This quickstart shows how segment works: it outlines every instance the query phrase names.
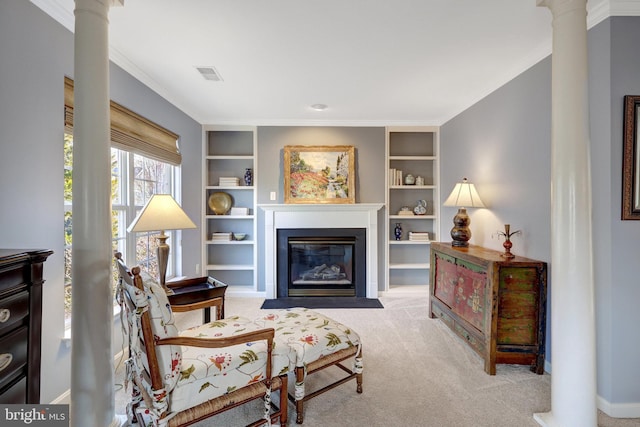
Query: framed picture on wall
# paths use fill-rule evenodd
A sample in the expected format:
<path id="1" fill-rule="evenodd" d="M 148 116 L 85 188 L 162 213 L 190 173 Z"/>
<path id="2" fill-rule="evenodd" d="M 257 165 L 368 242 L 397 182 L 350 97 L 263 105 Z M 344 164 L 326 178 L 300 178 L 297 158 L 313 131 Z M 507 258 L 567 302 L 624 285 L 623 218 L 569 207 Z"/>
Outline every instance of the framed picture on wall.
<path id="1" fill-rule="evenodd" d="M 284 183 L 285 203 L 294 204 L 342 203 L 355 203 L 355 150 L 353 146 L 284 146 Z"/>
<path id="2" fill-rule="evenodd" d="M 622 214 L 622 220 L 640 220 L 640 156 L 639 152 L 640 148 L 638 133 L 638 119 L 640 115 L 640 96 L 626 95 L 624 99 L 623 163 Z"/>

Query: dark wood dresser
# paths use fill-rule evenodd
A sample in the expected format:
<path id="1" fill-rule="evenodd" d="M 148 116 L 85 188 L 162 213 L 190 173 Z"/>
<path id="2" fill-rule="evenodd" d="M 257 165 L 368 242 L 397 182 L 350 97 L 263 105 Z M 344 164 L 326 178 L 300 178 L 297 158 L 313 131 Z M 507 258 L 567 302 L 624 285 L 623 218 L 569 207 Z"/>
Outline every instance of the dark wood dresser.
<path id="1" fill-rule="evenodd" d="M 22 250 L 0 249 L 0 404 L 40 403 L 41 328 L 42 324 L 42 304 L 43 264 L 53 252 L 49 250 Z"/>
<path id="2" fill-rule="evenodd" d="M 502 257 L 500 252 L 472 245 L 467 248 L 454 248 L 448 243 L 431 243 L 430 317 L 439 318 L 474 349 L 484 360 L 484 370 L 493 376 L 496 372 L 496 363 L 519 364 L 531 365 L 531 370 L 541 375 L 544 371 L 547 267 L 546 263 L 521 257 L 509 259 Z"/>

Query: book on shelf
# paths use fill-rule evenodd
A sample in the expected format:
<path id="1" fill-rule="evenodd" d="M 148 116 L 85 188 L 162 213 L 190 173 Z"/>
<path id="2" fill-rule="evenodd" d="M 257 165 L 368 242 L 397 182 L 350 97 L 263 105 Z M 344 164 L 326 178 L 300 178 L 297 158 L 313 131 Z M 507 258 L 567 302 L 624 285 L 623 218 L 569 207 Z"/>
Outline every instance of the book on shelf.
<path id="1" fill-rule="evenodd" d="M 403 181 L 403 171 L 394 168 L 390 168 L 389 173 L 389 184 L 393 186 L 398 185 L 402 185 Z"/>
<path id="2" fill-rule="evenodd" d="M 232 239 L 232 233 L 230 232 L 213 232 L 211 235 L 211 241 L 231 241 Z"/>
<path id="3" fill-rule="evenodd" d="M 239 186 L 239 178 L 235 177 L 220 177 L 219 180 L 219 185 L 222 186 Z"/>
<path id="4" fill-rule="evenodd" d="M 229 213 L 231 215 L 249 215 L 249 208 L 245 207 L 232 207 Z"/>
<path id="5" fill-rule="evenodd" d="M 429 234 L 428 232 L 416 232 L 410 231 L 409 234 L 409 240 L 412 241 L 430 241 Z"/>
<path id="6" fill-rule="evenodd" d="M 413 211 L 409 210 L 402 210 L 398 211 L 397 215 L 402 216 L 413 216 L 415 215 Z"/>

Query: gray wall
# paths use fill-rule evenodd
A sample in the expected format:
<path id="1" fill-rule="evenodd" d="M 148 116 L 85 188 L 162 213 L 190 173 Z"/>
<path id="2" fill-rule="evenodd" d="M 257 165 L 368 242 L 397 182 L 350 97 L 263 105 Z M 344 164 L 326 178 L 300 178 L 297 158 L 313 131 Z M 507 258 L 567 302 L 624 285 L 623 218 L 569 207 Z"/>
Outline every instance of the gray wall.
<path id="1" fill-rule="evenodd" d="M 61 340 L 64 334 L 63 275 L 63 150 L 64 75 L 73 77 L 73 35 L 30 2 L 23 0 L 1 0 L 0 5 L 0 119 L 0 179 L 3 184 L 0 193 L 3 202 L 0 208 L 0 246 L 6 248 L 47 248 L 55 251 L 44 266 L 45 283 L 44 288 L 42 355 L 42 402 L 50 402 L 68 389 L 70 381 L 70 350 Z M 111 90 L 113 99 L 136 112 L 181 135 L 183 156 L 186 165 L 194 165 L 182 168 L 184 188 L 183 203 L 187 212 L 196 223 L 200 222 L 201 126 L 117 67 L 111 66 Z M 185 259 L 200 260 L 200 237 L 197 229 L 183 232 L 183 244 Z M 185 268 L 182 273 L 192 276 L 195 272 Z M 120 335 L 119 328 L 114 331 L 114 340 Z M 114 342 L 114 352 L 120 351 L 120 346 Z M 196 262 L 184 262 L 193 269 Z"/>
<path id="2" fill-rule="evenodd" d="M 257 196 L 259 204 L 284 203 L 283 182 L 283 146 L 288 145 L 353 145 L 356 150 L 356 169 L 357 173 L 356 190 L 356 203 L 385 203 L 385 129 L 381 127 L 375 128 L 355 127 L 258 127 L 258 163 Z M 258 209 L 258 260 L 264 260 L 264 213 Z M 384 248 L 384 238 L 386 231 L 384 220 L 384 208 L 378 212 L 378 233 L 379 239 L 378 252 L 383 260 Z M 264 290 L 264 263 L 260 261 L 258 275 L 259 290 Z M 384 263 L 379 262 L 378 281 L 381 290 L 384 285 Z M 269 200 L 270 191 L 277 191 L 277 201 Z"/>
<path id="3" fill-rule="evenodd" d="M 604 117 L 596 117 L 592 113 L 592 120 L 604 130 L 610 129 L 610 140 L 602 139 L 605 149 L 610 145 L 610 158 L 593 156 L 594 164 L 610 160 L 610 186 L 598 187 L 600 197 L 594 200 L 594 205 L 605 211 L 609 208 L 610 220 L 595 224 L 601 234 L 608 234 L 598 249 L 595 266 L 599 267 L 599 256 L 610 257 L 611 266 L 604 265 L 605 270 L 601 275 L 602 279 L 597 285 L 606 288 L 611 298 L 606 307 L 599 311 L 605 318 L 610 317 L 610 325 L 604 324 L 605 335 L 611 335 L 610 347 L 611 351 L 610 367 L 605 368 L 611 372 L 609 379 L 602 375 L 599 379 L 606 388 L 610 383 L 611 391 L 604 396 L 615 402 L 640 402 L 640 387 L 637 376 L 629 374 L 637 371 L 637 362 L 640 358 L 640 341 L 637 328 L 640 323 L 640 311 L 637 306 L 640 299 L 640 268 L 638 244 L 640 240 L 640 221 L 620 221 L 622 163 L 623 95 L 640 95 L 640 56 L 637 51 L 640 44 L 640 17 L 616 17 L 611 19 L 610 42 L 611 55 L 610 76 L 606 74 L 592 84 L 611 86 L 611 115 Z M 591 104 L 605 102 L 605 99 L 591 99 Z"/>
<path id="4" fill-rule="evenodd" d="M 521 230 L 521 234 L 514 236 L 512 252 L 518 255 L 550 262 L 550 184 L 551 162 L 550 154 L 551 118 L 551 59 L 547 58 L 514 79 L 441 127 L 441 204 L 446 199 L 456 183 L 466 176 L 474 184 L 487 209 L 469 209 L 472 235 L 470 243 L 501 250 L 503 241 L 496 233 L 504 228 L 504 224 L 511 224 L 511 231 Z M 441 207 L 441 236 L 448 236 L 457 208 Z M 550 362 L 550 340 L 547 339 L 546 358 Z M 550 321 L 547 325 L 547 338 L 550 331 Z"/>
<path id="5" fill-rule="evenodd" d="M 632 404 L 635 408 L 640 402 L 640 388 L 635 373 L 640 354 L 640 341 L 636 330 L 640 320 L 637 303 L 640 299 L 638 251 L 636 247 L 640 237 L 640 221 L 620 221 L 623 102 L 623 95 L 640 95 L 640 58 L 637 54 L 637 47 L 640 43 L 640 17 L 614 17 L 604 21 L 589 31 L 589 87 L 593 207 L 594 268 L 596 292 L 598 395 L 608 405 Z M 479 209 L 471 214 L 472 242 L 501 250 L 501 241 L 493 236 L 507 222 L 524 233 L 514 239 L 513 253 L 550 262 L 550 151 L 551 61 L 548 57 L 441 127 L 441 179 L 443 200 L 456 181 L 465 175 L 474 182 L 488 209 Z M 441 232 L 446 235 L 450 226 L 445 219 L 455 214 L 455 208 L 442 208 Z M 547 361 L 552 361 L 547 347 Z"/>

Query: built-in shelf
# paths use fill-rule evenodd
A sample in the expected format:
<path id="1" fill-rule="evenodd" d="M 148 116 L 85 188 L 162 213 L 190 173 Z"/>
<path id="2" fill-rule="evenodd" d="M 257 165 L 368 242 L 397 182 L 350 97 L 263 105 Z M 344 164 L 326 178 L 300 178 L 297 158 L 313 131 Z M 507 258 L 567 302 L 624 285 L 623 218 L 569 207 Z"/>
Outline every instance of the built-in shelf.
<path id="1" fill-rule="evenodd" d="M 386 164 L 387 168 L 386 211 L 386 234 L 385 257 L 387 267 L 385 277 L 385 290 L 394 292 L 407 289 L 426 292 L 426 286 L 429 281 L 429 248 L 432 241 L 438 240 L 439 200 L 439 175 L 438 171 L 439 127 L 388 127 L 386 131 Z M 421 200 L 427 201 L 427 215 L 400 215 L 397 213 L 405 207 L 412 211 Z M 420 241 L 408 240 L 409 232 L 429 232 L 430 241 Z M 408 173 L 416 179 L 420 177 L 422 181 L 420 185 L 404 182 Z M 394 230 L 397 223 L 401 225 L 402 235 L 400 240 L 396 240 Z M 400 175 L 397 171 L 401 171 L 402 180 L 394 179 Z"/>
<path id="2" fill-rule="evenodd" d="M 205 126 L 203 130 L 203 198 L 202 233 L 204 274 L 211 276 L 227 284 L 227 295 L 241 294 L 246 295 L 263 296 L 265 292 L 259 292 L 257 285 L 257 246 L 255 240 L 257 233 L 255 210 L 256 206 L 256 188 L 255 183 L 258 177 L 257 164 L 255 155 L 257 151 L 257 129 L 252 126 Z M 208 197 L 215 192 L 224 192 L 229 194 L 233 201 L 233 207 L 243 207 L 248 209 L 250 215 L 215 215 L 208 205 Z M 248 237 L 244 240 L 211 240 L 212 233 L 243 233 Z M 238 186 L 219 185 L 220 179 L 229 177 L 238 178 Z M 246 169 L 252 169 L 252 183 L 245 183 L 244 177 Z"/>

